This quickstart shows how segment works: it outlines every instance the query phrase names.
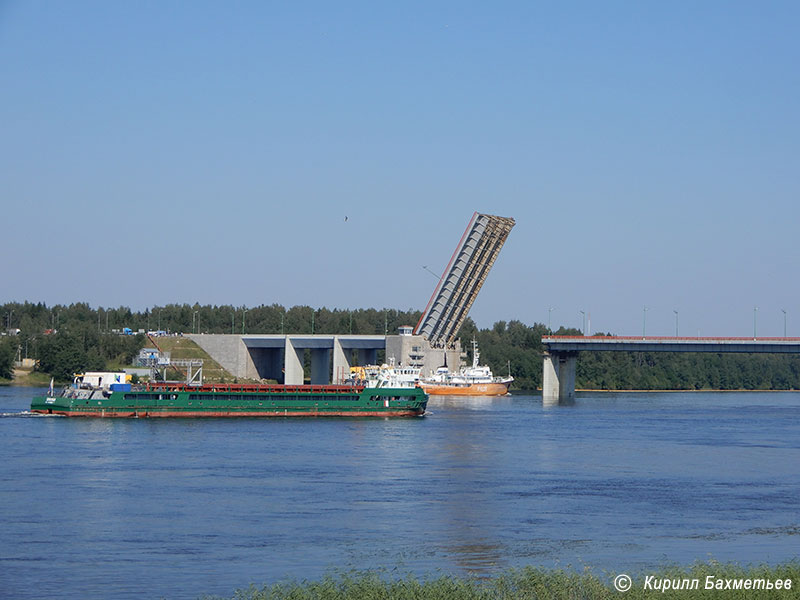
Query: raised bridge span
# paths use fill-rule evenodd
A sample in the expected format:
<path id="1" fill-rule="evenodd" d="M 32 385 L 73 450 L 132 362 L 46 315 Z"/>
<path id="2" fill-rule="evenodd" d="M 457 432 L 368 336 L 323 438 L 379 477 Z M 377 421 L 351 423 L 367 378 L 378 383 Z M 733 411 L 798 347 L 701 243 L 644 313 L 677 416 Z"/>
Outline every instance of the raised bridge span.
<path id="1" fill-rule="evenodd" d="M 673 352 L 748 353 L 800 353 L 800 338 L 752 337 L 674 337 L 610 336 L 544 336 L 541 341 L 544 346 L 543 375 L 543 403 L 550 404 L 574 400 L 577 353 L 583 351 Z"/>

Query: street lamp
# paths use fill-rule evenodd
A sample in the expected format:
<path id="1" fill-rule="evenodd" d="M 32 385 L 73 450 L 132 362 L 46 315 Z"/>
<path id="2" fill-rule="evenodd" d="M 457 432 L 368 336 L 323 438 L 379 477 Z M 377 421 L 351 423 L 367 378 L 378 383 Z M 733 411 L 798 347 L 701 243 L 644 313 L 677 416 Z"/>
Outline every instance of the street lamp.
<path id="1" fill-rule="evenodd" d="M 232 336 L 235 332 L 235 327 L 234 323 L 235 315 L 235 311 L 232 311 L 231 316 L 231 330 Z"/>
<path id="2" fill-rule="evenodd" d="M 643 306 L 643 333 L 642 340 L 646 339 L 646 316 L 648 309 L 649 308 L 645 306 L 644 308 Z"/>
<path id="3" fill-rule="evenodd" d="M 784 338 L 788 337 L 787 336 L 787 312 L 785 309 L 781 309 L 783 313 L 784 317 Z"/>
<path id="4" fill-rule="evenodd" d="M 549 307 L 548 310 L 548 331 L 551 335 L 552 334 L 551 321 L 551 314 L 554 309 L 554 307 Z"/>
<path id="5" fill-rule="evenodd" d="M 579 310 L 579 312 L 582 316 L 582 327 L 581 329 L 583 336 L 586 336 L 586 314 L 583 310 Z"/>
<path id="6" fill-rule="evenodd" d="M 754 308 L 754 332 L 753 337 L 754 341 L 756 340 L 757 336 L 756 334 L 757 316 L 758 307 L 756 305 Z"/>
<path id="7" fill-rule="evenodd" d="M 242 322 L 242 335 L 246 334 L 245 333 L 245 316 L 249 309 L 243 309 Z"/>
<path id="8" fill-rule="evenodd" d="M 673 310 L 673 311 L 675 315 L 675 335 L 676 339 L 679 335 L 678 332 L 678 310 Z"/>
<path id="9" fill-rule="evenodd" d="M 193 333 L 196 333 L 196 319 L 199 312 L 199 311 L 195 310 L 197 311 L 193 311 Z"/>

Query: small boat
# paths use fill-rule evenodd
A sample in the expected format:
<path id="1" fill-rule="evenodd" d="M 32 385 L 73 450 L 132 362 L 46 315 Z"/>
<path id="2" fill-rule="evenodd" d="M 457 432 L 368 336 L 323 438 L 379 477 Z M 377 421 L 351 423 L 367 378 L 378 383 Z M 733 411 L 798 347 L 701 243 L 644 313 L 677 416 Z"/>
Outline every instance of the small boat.
<path id="1" fill-rule="evenodd" d="M 453 373 L 446 367 L 440 367 L 429 378 L 420 378 L 419 385 L 430 395 L 498 396 L 507 394 L 509 385 L 514 380 L 510 375 L 506 377 L 494 377 L 489 366 L 479 366 L 480 353 L 478 349 L 477 342 L 473 339 L 473 362 L 471 366 L 462 368 L 457 372 Z"/>
<path id="2" fill-rule="evenodd" d="M 124 379 L 125 374 L 96 372 L 77 375 L 71 385 L 65 387 L 60 394 L 55 394 L 52 385 L 47 395 L 33 398 L 30 412 L 77 417 L 123 417 L 134 418 L 175 417 L 255 417 L 344 416 L 367 417 L 423 416 L 425 412 L 428 397 L 420 387 L 407 385 L 403 386 L 394 381 L 388 387 L 383 380 L 376 380 L 371 386 L 354 384 L 330 385 L 191 384 L 160 382 L 134 386 Z"/>

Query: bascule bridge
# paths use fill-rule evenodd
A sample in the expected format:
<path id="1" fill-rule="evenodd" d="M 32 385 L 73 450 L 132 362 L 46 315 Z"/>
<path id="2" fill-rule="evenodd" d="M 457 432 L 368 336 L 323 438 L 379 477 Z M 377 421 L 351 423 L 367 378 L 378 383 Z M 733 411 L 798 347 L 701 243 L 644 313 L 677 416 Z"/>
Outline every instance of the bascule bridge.
<path id="1" fill-rule="evenodd" d="M 467 226 L 420 319 L 415 328 L 401 328 L 400 335 L 387 337 L 386 344 L 387 360 L 394 359 L 396 364 L 420 367 L 425 374 L 442 366 L 457 368 L 461 363 L 463 355 L 457 335 L 515 223 L 514 219 L 475 212 Z"/>
<path id="2" fill-rule="evenodd" d="M 463 357 L 457 335 L 515 223 L 514 219 L 474 212 L 416 327 L 402 327 L 398 334 L 389 336 L 269 334 L 230 335 L 226 334 L 196 334 L 187 336 L 203 348 L 209 355 L 234 376 L 249 379 L 273 379 L 286 384 L 301 384 L 305 379 L 304 356 L 309 351 L 311 368 L 310 379 L 313 384 L 340 383 L 357 360 L 359 364 L 375 363 L 379 350 L 385 350 L 386 359 L 398 365 L 419 367 L 426 373 L 444 365 L 457 369 Z"/>

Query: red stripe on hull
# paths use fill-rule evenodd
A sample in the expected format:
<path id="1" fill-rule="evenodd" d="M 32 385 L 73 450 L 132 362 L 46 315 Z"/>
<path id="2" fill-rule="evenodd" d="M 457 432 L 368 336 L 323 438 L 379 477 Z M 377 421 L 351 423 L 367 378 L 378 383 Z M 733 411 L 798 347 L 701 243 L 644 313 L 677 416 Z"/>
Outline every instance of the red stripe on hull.
<path id="1" fill-rule="evenodd" d="M 33 410 L 33 412 L 44 414 L 52 414 L 70 417 L 130 418 L 206 418 L 235 417 L 325 417 L 329 416 L 350 417 L 392 417 L 419 416 L 425 413 L 421 410 L 373 411 L 326 411 L 322 412 L 296 411 L 265 412 L 261 411 L 244 412 L 216 411 L 134 411 L 82 411 L 78 412 Z"/>

